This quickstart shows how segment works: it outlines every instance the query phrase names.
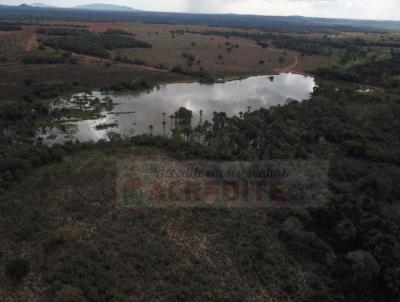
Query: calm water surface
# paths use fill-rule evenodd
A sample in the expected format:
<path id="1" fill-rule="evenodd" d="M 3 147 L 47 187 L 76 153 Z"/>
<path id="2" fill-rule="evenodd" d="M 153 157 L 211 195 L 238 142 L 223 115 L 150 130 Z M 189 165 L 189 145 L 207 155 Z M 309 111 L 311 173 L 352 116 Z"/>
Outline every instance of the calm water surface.
<path id="1" fill-rule="evenodd" d="M 147 92 L 135 94 L 103 95 L 99 92 L 93 92 L 89 98 L 98 98 L 104 101 L 111 98 L 115 104 L 112 109 L 102 111 L 102 117 L 94 120 L 65 121 L 65 127 L 41 129 L 38 135 L 46 144 L 62 143 L 68 140 L 95 141 L 102 139 L 108 139 L 112 133 L 128 136 L 150 133 L 149 126 L 153 125 L 153 134 L 163 134 L 163 113 L 166 113 L 166 133 L 170 133 L 171 122 L 169 117 L 181 107 L 185 107 L 193 112 L 193 125 L 197 125 L 199 121 L 199 111 L 203 110 L 203 121 L 212 119 L 213 112 L 226 112 L 229 117 L 247 111 L 249 106 L 254 110 L 284 104 L 288 98 L 300 100 L 308 99 L 316 84 L 313 77 L 294 74 L 282 74 L 273 76 L 273 80 L 270 76 L 261 76 L 251 77 L 246 79 L 208 85 L 197 83 L 178 83 L 162 85 Z M 114 124 L 112 128 L 101 129 L 101 125 Z M 63 102 L 63 107 L 69 107 L 68 100 Z"/>

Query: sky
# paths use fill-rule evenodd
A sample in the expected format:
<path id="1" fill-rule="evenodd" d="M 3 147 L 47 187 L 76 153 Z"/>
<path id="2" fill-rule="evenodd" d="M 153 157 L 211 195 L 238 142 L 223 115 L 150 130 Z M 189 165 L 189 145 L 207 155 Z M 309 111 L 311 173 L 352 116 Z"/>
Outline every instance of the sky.
<path id="1" fill-rule="evenodd" d="M 400 0 L 292 0 L 61 0 L 0 0 L 0 4 L 17 5 L 23 3 L 28 4 L 38 2 L 63 7 L 68 7 L 78 5 L 93 3 L 103 3 L 130 6 L 131 7 L 144 10 L 157 11 L 204 13 L 228 13 L 247 14 L 270 15 L 295 15 L 321 17 L 350 18 L 359 19 L 400 20 Z"/>

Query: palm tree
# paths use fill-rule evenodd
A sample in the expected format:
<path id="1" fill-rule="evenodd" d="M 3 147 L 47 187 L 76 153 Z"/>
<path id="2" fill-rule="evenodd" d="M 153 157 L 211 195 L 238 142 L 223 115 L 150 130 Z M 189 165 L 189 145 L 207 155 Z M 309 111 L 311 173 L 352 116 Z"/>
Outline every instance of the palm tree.
<path id="1" fill-rule="evenodd" d="M 173 129 L 173 125 L 174 115 L 170 115 L 170 122 L 171 122 L 170 126 L 171 130 Z"/>
<path id="2" fill-rule="evenodd" d="M 166 113 L 164 113 L 162 114 L 163 118 L 162 124 L 163 126 L 163 134 L 165 137 L 166 133 Z"/>
<path id="3" fill-rule="evenodd" d="M 201 125 L 202 124 L 203 110 L 200 110 L 199 112 L 200 116 L 199 125 Z"/>

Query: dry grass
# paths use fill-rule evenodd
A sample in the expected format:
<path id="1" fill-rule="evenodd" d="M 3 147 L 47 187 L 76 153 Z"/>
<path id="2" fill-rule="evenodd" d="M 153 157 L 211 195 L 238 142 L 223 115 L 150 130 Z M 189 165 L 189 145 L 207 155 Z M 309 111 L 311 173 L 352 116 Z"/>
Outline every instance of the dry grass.
<path id="1" fill-rule="evenodd" d="M 86 56 L 74 55 L 79 61 L 79 65 L 22 65 L 21 59 L 25 53 L 37 50 L 38 43 L 35 37 L 36 26 L 23 26 L 21 31 L 4 33 L 0 35 L 0 58 L 6 58 L 8 62 L 0 62 L 0 92 L 3 99 L 13 99 L 20 98 L 30 90 L 22 84 L 25 79 L 33 79 L 38 83 L 49 81 L 77 81 L 84 85 L 95 88 L 111 84 L 116 81 L 140 77 L 159 82 L 165 82 L 188 79 L 179 75 L 158 71 L 154 67 L 161 65 L 167 67 L 180 66 L 186 69 L 199 70 L 203 69 L 213 75 L 219 77 L 245 76 L 259 74 L 272 74 L 286 69 L 295 63 L 296 55 L 299 62 L 289 71 L 302 72 L 309 72 L 321 66 L 325 66 L 330 64 L 332 58 L 319 56 L 301 56 L 297 52 L 275 48 L 271 45 L 265 49 L 259 46 L 252 40 L 236 37 L 210 36 L 188 33 L 186 31 L 200 32 L 207 31 L 217 31 L 224 32 L 245 30 L 226 28 L 218 28 L 196 25 L 175 25 L 131 23 L 78 22 L 64 21 L 48 21 L 41 24 L 49 26 L 81 26 L 93 31 L 102 32 L 109 28 L 120 29 L 136 34 L 137 38 L 153 44 L 153 49 L 128 49 L 116 50 L 112 52 L 114 58 L 118 55 L 146 62 L 146 66 L 141 67 L 132 65 L 113 63 L 109 69 L 105 67 L 106 60 Z M 191 54 L 196 58 L 191 67 L 183 56 L 184 53 Z M 172 35 L 170 31 L 185 30 L 183 34 Z M 280 62 L 279 57 L 285 57 L 284 62 Z"/>
<path id="2" fill-rule="evenodd" d="M 121 55 L 132 59 L 136 58 L 144 61 L 151 66 L 164 65 L 169 67 L 178 65 L 185 68 L 189 68 L 185 58 L 182 57 L 183 53 L 187 53 L 195 56 L 196 60 L 191 68 L 197 70 L 202 68 L 212 74 L 217 75 L 241 75 L 252 74 L 273 73 L 275 69 L 280 68 L 293 63 L 293 57 L 287 52 L 272 47 L 265 49 L 259 46 L 253 41 L 247 39 L 235 37 L 226 38 L 221 36 L 206 36 L 199 34 L 186 33 L 182 35 L 178 34 L 173 37 L 170 31 L 179 30 L 185 30 L 201 32 L 207 30 L 229 31 L 229 28 L 221 29 L 208 28 L 204 26 L 149 25 L 136 23 L 138 24 L 130 24 L 126 29 L 131 32 L 137 34 L 138 38 L 149 42 L 153 45 L 153 49 L 128 49 L 115 51 L 113 55 Z M 286 61 L 282 64 L 278 63 L 280 55 L 286 57 Z M 260 61 L 265 61 L 261 65 Z"/>
<path id="3" fill-rule="evenodd" d="M 30 89 L 24 85 L 24 79 L 31 79 L 36 83 L 43 83 L 51 81 L 68 81 L 70 82 L 77 81 L 83 86 L 94 89 L 110 85 L 119 81 L 134 79 L 139 77 L 149 81 L 158 83 L 188 80 L 188 78 L 180 75 L 152 70 L 145 67 L 130 65 L 113 64 L 109 69 L 103 65 L 89 63 L 85 63 L 77 65 L 58 64 L 52 65 L 28 65 L 8 63 L 0 65 L 0 100 L 11 99 L 19 99 L 30 92 Z"/>

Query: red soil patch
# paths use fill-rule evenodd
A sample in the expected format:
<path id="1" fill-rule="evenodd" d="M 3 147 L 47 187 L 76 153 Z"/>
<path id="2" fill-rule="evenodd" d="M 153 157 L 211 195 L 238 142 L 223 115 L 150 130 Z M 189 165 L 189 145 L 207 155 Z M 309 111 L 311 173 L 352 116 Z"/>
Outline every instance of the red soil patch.
<path id="1" fill-rule="evenodd" d="M 0 36 L 13 36 L 26 33 L 34 33 L 36 31 L 36 27 L 32 26 L 23 26 L 22 25 L 21 30 L 15 31 L 0 31 Z"/>
<path id="2" fill-rule="evenodd" d="M 22 30 L 18 32 L 23 33 L 34 33 L 36 32 L 36 28 L 38 27 L 34 26 L 22 26 L 21 29 Z"/>
<path id="3" fill-rule="evenodd" d="M 35 32 L 31 37 L 26 44 L 25 49 L 25 51 L 30 51 L 35 48 L 38 47 L 39 44 L 37 40 L 37 35 Z"/>
<path id="4" fill-rule="evenodd" d="M 19 31 L 0 31 L 0 36 L 13 36 L 18 34 L 19 33 L 21 32 Z"/>

